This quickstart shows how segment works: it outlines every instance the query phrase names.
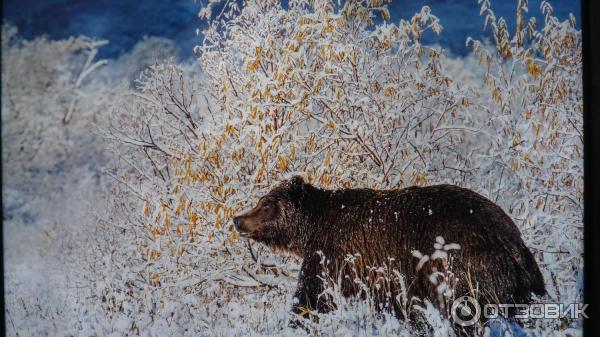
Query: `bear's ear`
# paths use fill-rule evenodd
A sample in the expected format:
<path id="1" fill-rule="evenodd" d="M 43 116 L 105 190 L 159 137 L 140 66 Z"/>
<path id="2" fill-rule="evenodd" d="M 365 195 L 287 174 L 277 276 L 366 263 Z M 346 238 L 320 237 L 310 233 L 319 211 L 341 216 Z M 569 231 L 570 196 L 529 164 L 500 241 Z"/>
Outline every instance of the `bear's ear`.
<path id="1" fill-rule="evenodd" d="M 297 200 L 301 198 L 303 194 L 305 189 L 305 185 L 306 185 L 302 177 L 297 175 L 298 176 L 293 176 L 293 177 L 286 181 L 285 186 L 286 185 L 290 194 L 293 198 Z"/>
<path id="2" fill-rule="evenodd" d="M 290 186 L 300 186 L 304 185 L 304 181 L 302 177 L 303 176 L 296 175 L 287 181 Z"/>

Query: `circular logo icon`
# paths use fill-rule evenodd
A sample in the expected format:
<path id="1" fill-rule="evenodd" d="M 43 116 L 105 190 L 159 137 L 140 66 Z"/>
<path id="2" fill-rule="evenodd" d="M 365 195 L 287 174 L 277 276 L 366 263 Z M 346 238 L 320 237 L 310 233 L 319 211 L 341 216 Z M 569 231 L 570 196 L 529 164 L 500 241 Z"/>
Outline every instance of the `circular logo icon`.
<path id="1" fill-rule="evenodd" d="M 454 322 L 464 327 L 473 325 L 479 320 L 481 312 L 480 307 L 478 301 L 471 297 L 467 296 L 462 296 L 454 301 L 451 308 L 451 315 Z"/>

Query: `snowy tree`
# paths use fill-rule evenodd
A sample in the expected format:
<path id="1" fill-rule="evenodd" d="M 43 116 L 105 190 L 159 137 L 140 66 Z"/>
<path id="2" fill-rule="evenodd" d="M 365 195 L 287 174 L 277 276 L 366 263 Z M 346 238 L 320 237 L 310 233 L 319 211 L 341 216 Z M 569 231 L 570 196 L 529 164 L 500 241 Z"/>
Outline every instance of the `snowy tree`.
<path id="1" fill-rule="evenodd" d="M 240 296 L 266 296 L 274 286 L 279 291 L 267 300 L 272 305 L 292 290 L 296 262 L 240 239 L 228 220 L 280 180 L 293 174 L 303 174 L 307 180 L 324 187 L 355 187 L 390 188 L 446 182 L 472 187 L 500 204 L 513 215 L 545 269 L 546 281 L 556 284 L 553 294 L 577 301 L 576 273 L 581 267 L 581 91 L 580 34 L 571 21 L 559 23 L 546 2 L 541 5 L 547 19 L 542 30 L 537 32 L 535 20 L 524 25 L 524 1 L 518 7 L 519 28 L 512 38 L 503 19 L 496 19 L 486 0 L 481 4 L 496 45 L 491 46 L 469 39 L 467 43 L 473 46 L 476 69 L 446 70 L 447 61 L 440 50 L 420 43 L 422 34 L 442 32 L 439 21 L 426 6 L 410 20 L 392 24 L 384 1 L 350 1 L 340 4 L 324 1 L 289 1 L 287 8 L 277 1 L 250 1 L 241 6 L 229 1 L 220 13 L 212 16 L 211 4 L 200 13 L 209 20 L 203 44 L 196 48 L 201 69 L 191 65 L 159 64 L 140 78 L 138 90 L 128 102 L 127 111 L 119 111 L 106 137 L 116 141 L 116 150 L 126 165 L 116 178 L 136 197 L 138 210 L 131 213 L 129 222 L 146 265 L 143 280 L 152 299 L 174 303 L 179 295 L 193 293 L 212 304 L 216 289 L 239 305 Z M 375 14 L 386 19 L 380 24 L 373 23 Z M 243 328 L 266 333 L 263 326 Z"/>

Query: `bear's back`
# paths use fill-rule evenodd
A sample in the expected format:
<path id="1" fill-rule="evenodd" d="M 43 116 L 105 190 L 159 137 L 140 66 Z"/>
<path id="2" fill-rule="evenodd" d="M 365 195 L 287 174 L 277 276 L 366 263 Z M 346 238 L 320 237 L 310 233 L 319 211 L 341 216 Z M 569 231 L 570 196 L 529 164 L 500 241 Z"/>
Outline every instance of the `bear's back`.
<path id="1" fill-rule="evenodd" d="M 332 201 L 328 207 L 331 211 L 331 216 L 334 220 L 345 215 L 343 223 L 350 226 L 366 227 L 370 229 L 386 228 L 392 231 L 397 230 L 407 230 L 422 234 L 438 230 L 447 233 L 452 230 L 463 231 L 498 231 L 506 234 L 519 236 L 519 231 L 510 218 L 500 207 L 481 195 L 471 190 L 457 186 L 444 184 L 424 187 L 411 187 L 393 190 L 350 189 L 334 191 Z"/>

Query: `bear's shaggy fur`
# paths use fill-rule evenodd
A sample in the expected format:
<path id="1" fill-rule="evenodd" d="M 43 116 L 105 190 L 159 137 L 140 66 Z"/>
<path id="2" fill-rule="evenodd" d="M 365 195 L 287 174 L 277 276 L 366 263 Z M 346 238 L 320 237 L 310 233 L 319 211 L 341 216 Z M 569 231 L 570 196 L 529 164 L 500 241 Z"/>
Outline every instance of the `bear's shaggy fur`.
<path id="1" fill-rule="evenodd" d="M 430 261 L 417 271 L 418 259 L 411 254 L 415 250 L 431 255 L 436 237 L 441 236 L 447 243 L 458 243 L 461 249 L 452 251 L 452 271 L 458 279 L 455 289 L 455 297 L 466 295 L 478 297 L 479 303 L 530 303 L 532 293 L 541 295 L 545 293 L 544 281 L 534 257 L 521 239 L 519 230 L 507 214 L 493 202 L 470 190 L 450 185 L 408 188 L 395 190 L 350 189 L 328 190 L 317 188 L 297 177 L 284 182 L 260 199 L 255 208 L 235 218 L 234 223 L 242 235 L 263 243 L 292 252 L 303 258 L 295 296 L 298 300 L 294 307 L 295 313 L 305 313 L 304 308 L 326 311 L 331 308 L 329 303 L 318 296 L 322 292 L 323 282 L 319 277 L 322 271 L 321 252 L 330 261 L 329 265 L 342 274 L 352 273 L 343 262 L 348 254 L 360 254 L 355 267 L 360 275 L 367 275 L 367 266 L 390 266 L 390 258 L 394 258 L 393 267 L 404 274 L 409 298 L 415 296 L 435 302 L 439 298 L 429 276 L 438 266 Z M 342 280 L 342 293 L 347 296 L 358 294 L 349 277 Z M 392 298 L 401 290 L 391 286 Z M 398 315 L 397 308 L 391 305 Z"/>

